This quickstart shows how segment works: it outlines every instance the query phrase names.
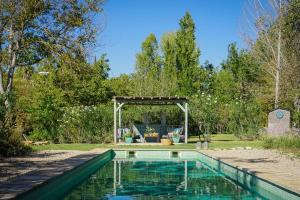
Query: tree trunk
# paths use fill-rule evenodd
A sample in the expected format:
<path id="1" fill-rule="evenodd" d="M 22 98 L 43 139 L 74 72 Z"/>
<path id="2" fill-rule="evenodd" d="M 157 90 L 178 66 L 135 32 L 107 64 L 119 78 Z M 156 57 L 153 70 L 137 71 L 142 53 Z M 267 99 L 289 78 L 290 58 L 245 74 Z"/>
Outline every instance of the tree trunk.
<path id="1" fill-rule="evenodd" d="M 15 37 L 15 33 L 11 24 L 10 29 L 10 34 L 9 36 L 10 40 L 10 44 L 8 48 L 9 56 L 10 61 L 9 66 L 7 77 L 7 84 L 6 88 L 5 93 L 8 94 L 12 91 L 14 74 L 16 65 L 16 52 L 17 52 L 19 48 L 19 44 L 17 39 Z M 10 109 L 11 107 L 11 103 L 9 98 L 7 97 L 6 96 L 5 105 L 7 109 Z"/>
<path id="2" fill-rule="evenodd" d="M 275 108 L 276 110 L 279 106 L 279 96 L 280 84 L 279 86 L 280 82 L 280 73 L 279 69 L 276 70 L 275 85 Z"/>
<path id="3" fill-rule="evenodd" d="M 0 94 L 3 95 L 4 93 L 3 80 L 3 71 L 0 65 Z"/>
<path id="4" fill-rule="evenodd" d="M 281 0 L 280 0 L 279 5 L 279 26 L 278 33 L 277 50 L 277 64 L 276 68 L 275 85 L 275 108 L 276 110 L 279 106 L 279 102 L 280 84 L 280 80 L 281 62 L 281 20 Z"/>

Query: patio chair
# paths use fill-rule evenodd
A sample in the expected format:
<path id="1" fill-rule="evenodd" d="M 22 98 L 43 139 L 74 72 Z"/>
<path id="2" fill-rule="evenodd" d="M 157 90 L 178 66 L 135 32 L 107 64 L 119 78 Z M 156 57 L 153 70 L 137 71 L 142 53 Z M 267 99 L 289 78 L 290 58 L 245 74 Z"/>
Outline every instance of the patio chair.
<path id="1" fill-rule="evenodd" d="M 136 126 L 137 125 L 133 125 L 132 128 L 133 131 L 136 137 L 137 135 L 137 138 L 135 138 L 136 141 L 140 143 L 144 143 L 144 141 L 145 141 L 143 136 L 139 130 Z"/>
<path id="2" fill-rule="evenodd" d="M 168 132 L 168 137 L 171 138 L 172 138 L 174 134 L 178 134 L 180 138 L 180 141 L 183 141 L 185 137 L 183 134 L 183 129 L 184 131 L 183 127 L 179 127 L 181 128 L 175 128 L 171 131 Z"/>

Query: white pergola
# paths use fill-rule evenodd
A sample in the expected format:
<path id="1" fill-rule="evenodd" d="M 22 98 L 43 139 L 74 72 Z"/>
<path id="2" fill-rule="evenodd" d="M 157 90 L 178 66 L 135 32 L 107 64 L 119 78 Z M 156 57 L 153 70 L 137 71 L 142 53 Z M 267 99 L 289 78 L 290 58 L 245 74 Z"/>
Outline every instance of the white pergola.
<path id="1" fill-rule="evenodd" d="M 158 96 L 152 97 L 147 96 L 143 97 L 138 97 L 120 96 L 116 96 L 112 99 L 114 103 L 114 142 L 116 145 L 117 141 L 117 133 L 118 127 L 121 128 L 122 122 L 122 111 L 121 113 L 122 106 L 127 105 L 176 105 L 184 112 L 185 116 L 184 130 L 185 138 L 185 143 L 187 143 L 188 131 L 188 99 L 185 97 L 162 97 Z"/>

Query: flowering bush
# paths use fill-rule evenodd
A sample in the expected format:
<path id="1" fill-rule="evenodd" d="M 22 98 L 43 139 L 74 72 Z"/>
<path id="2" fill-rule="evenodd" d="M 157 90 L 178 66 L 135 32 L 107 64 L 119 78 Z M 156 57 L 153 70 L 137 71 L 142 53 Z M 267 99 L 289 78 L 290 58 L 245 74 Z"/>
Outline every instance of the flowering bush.
<path id="1" fill-rule="evenodd" d="M 257 137 L 258 130 L 262 127 L 262 113 L 260 108 L 256 102 L 250 100 L 246 101 L 241 98 L 236 98 L 228 99 L 225 101 L 219 100 L 217 96 L 208 94 L 201 92 L 203 93 L 196 94 L 191 98 L 190 109 L 191 114 L 194 120 L 198 123 L 199 127 L 204 134 L 217 133 L 219 128 L 219 127 L 223 127 L 222 130 L 227 132 L 232 133 L 240 137 L 254 138 Z"/>
<path id="2" fill-rule="evenodd" d="M 67 142 L 80 143 L 84 142 L 89 143 L 104 143 L 112 141 L 112 114 L 111 110 L 108 106 L 102 105 L 100 106 L 78 106 L 74 107 L 64 108 L 64 113 L 60 122 L 58 137 L 59 142 Z"/>

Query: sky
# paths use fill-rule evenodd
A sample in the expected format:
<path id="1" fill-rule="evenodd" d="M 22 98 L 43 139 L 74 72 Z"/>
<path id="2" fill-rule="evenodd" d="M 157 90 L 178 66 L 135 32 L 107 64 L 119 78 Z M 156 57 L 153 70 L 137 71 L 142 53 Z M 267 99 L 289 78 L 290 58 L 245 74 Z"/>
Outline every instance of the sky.
<path id="1" fill-rule="evenodd" d="M 111 70 L 109 76 L 114 77 L 124 73 L 133 73 L 135 68 L 135 56 L 141 49 L 141 44 L 150 33 L 154 33 L 159 42 L 162 35 L 167 32 L 176 31 L 179 27 L 179 21 L 187 10 L 191 14 L 196 26 L 196 34 L 197 44 L 201 51 L 200 62 L 202 64 L 207 60 L 218 67 L 222 61 L 226 59 L 228 45 L 233 42 L 236 42 L 238 47 L 243 48 L 245 47 L 239 28 L 240 19 L 242 15 L 242 9 L 244 5 L 244 0 L 106 0 L 104 7 L 103 13 L 94 20 L 103 30 L 97 35 L 97 48 L 94 49 L 92 55 L 99 58 L 101 54 L 106 53 L 109 60 Z"/>

